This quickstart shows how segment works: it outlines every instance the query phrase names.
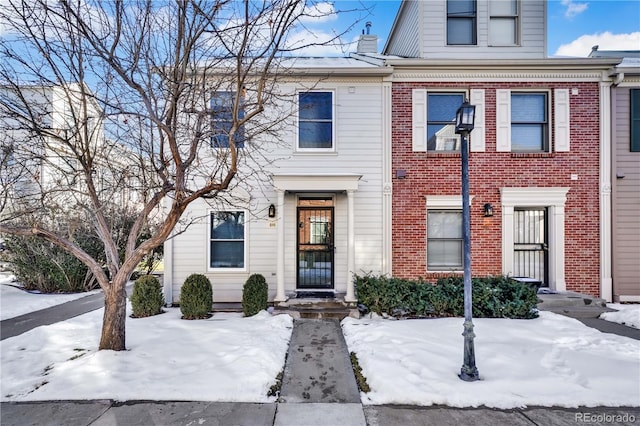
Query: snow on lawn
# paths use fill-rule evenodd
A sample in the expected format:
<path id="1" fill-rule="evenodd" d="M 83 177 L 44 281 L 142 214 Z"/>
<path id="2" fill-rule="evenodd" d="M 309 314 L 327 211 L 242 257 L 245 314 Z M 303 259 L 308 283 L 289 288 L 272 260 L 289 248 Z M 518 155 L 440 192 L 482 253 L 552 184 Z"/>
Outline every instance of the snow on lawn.
<path id="1" fill-rule="evenodd" d="M 127 351 L 98 351 L 103 308 L 63 322 L 34 329 L 27 333 L 1 341 L 1 401 L 108 399 L 121 400 L 177 400 L 273 402 L 274 398 L 266 395 L 282 370 L 293 324 L 289 315 L 271 315 L 264 311 L 253 317 L 244 318 L 239 314 L 216 314 L 208 320 L 182 321 L 179 309 L 171 308 L 164 313 L 153 317 L 133 319 L 128 317 L 126 329 Z"/>
<path id="2" fill-rule="evenodd" d="M 66 294 L 59 294 L 55 293 L 51 294 L 33 293 L 22 290 L 16 287 L 21 284 L 14 281 L 13 275 L 0 274 L 0 320 L 12 318 L 31 312 L 43 309 L 87 296 L 99 292 L 100 290 L 90 292 Z"/>
<path id="3" fill-rule="evenodd" d="M 614 304 L 607 304 L 607 307 L 618 310 L 615 312 L 607 312 L 600 315 L 600 318 L 609 321 L 614 322 L 635 328 L 640 330 L 640 304 L 621 304 L 618 303 Z"/>
<path id="4" fill-rule="evenodd" d="M 344 319 L 341 325 L 350 351 L 355 351 L 372 392 L 361 394 L 364 404 L 406 404 L 425 405 L 440 404 L 458 407 L 475 407 L 483 405 L 504 409 L 533 405 L 570 407 L 587 406 L 640 406 L 640 341 L 611 334 L 602 333 L 586 326 L 576 320 L 548 312 L 540 312 L 540 317 L 532 320 L 474 319 L 476 361 L 481 381 L 465 382 L 458 378 L 463 359 L 463 318 L 455 318 L 394 321 L 379 318 L 369 319 Z"/>

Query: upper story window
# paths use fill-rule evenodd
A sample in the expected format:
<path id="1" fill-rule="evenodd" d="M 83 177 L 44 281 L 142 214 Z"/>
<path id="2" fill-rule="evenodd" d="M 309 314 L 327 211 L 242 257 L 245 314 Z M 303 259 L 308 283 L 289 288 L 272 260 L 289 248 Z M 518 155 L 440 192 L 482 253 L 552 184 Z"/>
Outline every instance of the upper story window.
<path id="1" fill-rule="evenodd" d="M 476 0 L 447 0 L 447 45 L 477 45 L 477 9 Z"/>
<path id="2" fill-rule="evenodd" d="M 511 92 L 511 152 L 547 152 L 549 147 L 549 135 L 547 93 Z"/>
<path id="3" fill-rule="evenodd" d="M 640 152 L 640 89 L 630 89 L 630 111 L 631 115 L 630 132 L 630 152 Z"/>
<path id="4" fill-rule="evenodd" d="M 215 148 L 229 148 L 229 134 L 233 125 L 233 104 L 235 100 L 235 92 L 225 91 L 214 92 L 211 101 L 211 111 L 213 135 L 212 136 L 212 146 Z M 243 148 L 245 136 L 243 125 L 234 132 L 233 138 L 236 148 Z M 244 118 L 244 109 L 241 104 L 238 113 L 238 119 Z"/>
<path id="5" fill-rule="evenodd" d="M 334 129 L 333 92 L 325 91 L 312 91 L 298 94 L 299 111 L 298 116 L 298 137 L 297 148 L 300 150 L 332 150 L 334 147 Z"/>
<path id="6" fill-rule="evenodd" d="M 518 44 L 518 0 L 491 0 L 489 4 L 490 11 L 489 28 L 489 46 L 512 46 Z"/>
<path id="7" fill-rule="evenodd" d="M 210 248 L 209 252 L 210 260 L 210 268 L 241 269 L 245 268 L 245 215 L 244 211 L 219 211 L 211 213 L 210 221 Z"/>
<path id="8" fill-rule="evenodd" d="M 459 135 L 455 134 L 455 125 L 456 113 L 458 109 L 464 101 L 465 93 L 439 93 L 429 92 L 427 96 L 427 151 L 460 151 L 460 139 Z"/>

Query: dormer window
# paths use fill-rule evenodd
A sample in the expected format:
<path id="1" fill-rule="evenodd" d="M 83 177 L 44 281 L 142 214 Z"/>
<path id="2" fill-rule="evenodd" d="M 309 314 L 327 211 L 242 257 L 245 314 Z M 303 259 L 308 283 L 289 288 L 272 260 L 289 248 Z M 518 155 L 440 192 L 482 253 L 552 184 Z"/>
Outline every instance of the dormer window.
<path id="1" fill-rule="evenodd" d="M 489 38 L 489 46 L 513 46 L 518 44 L 518 0 L 491 0 L 489 4 L 490 11 Z"/>
<path id="2" fill-rule="evenodd" d="M 447 45 L 477 45 L 477 7 L 476 0 L 447 0 Z"/>

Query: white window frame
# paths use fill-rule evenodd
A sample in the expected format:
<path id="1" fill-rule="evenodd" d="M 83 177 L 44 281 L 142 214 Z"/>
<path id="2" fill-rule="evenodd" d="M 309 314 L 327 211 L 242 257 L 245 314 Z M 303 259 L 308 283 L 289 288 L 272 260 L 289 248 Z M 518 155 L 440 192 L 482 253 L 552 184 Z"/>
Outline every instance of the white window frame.
<path id="1" fill-rule="evenodd" d="M 570 106 L 569 89 L 559 88 L 553 89 L 533 88 L 515 90 L 507 89 L 496 89 L 496 152 L 533 153 L 569 152 L 571 135 L 570 128 Z M 511 92 L 520 93 L 547 93 L 547 145 L 546 150 L 536 151 L 512 151 L 511 144 Z"/>
<path id="2" fill-rule="evenodd" d="M 495 0 L 489 0 L 488 9 L 489 7 L 488 26 L 489 31 L 488 40 L 488 45 L 494 47 L 502 47 L 519 46 L 521 37 L 520 30 L 520 24 L 521 4 L 519 0 L 509 0 L 516 5 L 516 11 L 515 15 L 509 14 L 510 15 L 493 14 L 492 10 L 492 6 L 495 2 Z M 499 42 L 491 42 L 491 35 L 493 28 L 492 23 L 498 20 L 511 20 L 514 24 L 514 40 Z M 507 1 L 505 0 L 497 0 L 500 1 Z"/>
<path id="3" fill-rule="evenodd" d="M 425 268 L 427 273 L 461 273 L 464 265 L 461 265 L 461 269 L 446 269 L 430 270 L 428 266 L 428 216 L 429 210 L 433 210 L 440 211 L 445 210 L 458 211 L 462 212 L 462 196 L 460 195 L 447 196 L 427 195 L 426 197 L 425 228 Z M 469 196 L 469 205 L 471 207 L 474 196 Z M 464 258 L 462 260 L 464 263 Z"/>
<path id="4" fill-rule="evenodd" d="M 208 227 L 207 234 L 207 268 L 208 272 L 222 272 L 226 273 L 231 272 L 246 272 L 248 269 L 248 237 L 249 233 L 248 226 L 248 211 L 245 209 L 233 208 L 228 208 L 212 209 L 208 211 L 207 226 Z M 212 219 L 212 214 L 221 212 L 242 212 L 244 215 L 244 225 L 243 248 L 244 267 L 240 268 L 211 267 L 211 247 L 212 237 L 211 233 Z"/>
<path id="5" fill-rule="evenodd" d="M 485 152 L 485 93 L 484 89 L 474 89 L 468 90 L 456 88 L 438 88 L 437 90 L 417 89 L 412 89 L 412 152 L 418 152 L 441 153 L 460 153 L 460 150 L 454 151 L 427 151 L 427 105 L 429 93 L 463 93 L 470 99 L 470 103 L 476 106 L 476 110 L 474 130 L 470 134 L 470 141 L 469 150 L 472 152 Z"/>
<path id="6" fill-rule="evenodd" d="M 302 153 L 327 153 L 336 152 L 337 148 L 336 137 L 337 120 L 336 111 L 336 90 L 332 89 L 318 89 L 311 90 L 300 90 L 296 92 L 296 103 L 298 112 L 296 116 L 295 143 L 295 151 Z M 331 134 L 332 142 L 331 148 L 301 148 L 299 137 L 300 136 L 299 127 L 300 120 L 299 113 L 300 108 L 299 103 L 299 96 L 304 93 L 331 93 L 332 132 Z"/>

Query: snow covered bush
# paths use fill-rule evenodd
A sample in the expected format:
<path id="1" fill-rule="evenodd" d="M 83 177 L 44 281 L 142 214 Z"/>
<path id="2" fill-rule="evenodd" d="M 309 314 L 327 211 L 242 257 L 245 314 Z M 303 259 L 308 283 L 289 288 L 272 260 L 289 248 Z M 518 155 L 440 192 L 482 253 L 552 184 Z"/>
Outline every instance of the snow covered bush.
<path id="1" fill-rule="evenodd" d="M 133 311 L 133 317 L 136 318 L 147 317 L 159 314 L 163 312 L 162 307 L 165 302 L 163 297 L 161 284 L 155 276 L 149 275 L 143 275 L 135 281 L 131 298 L 130 297 Z"/>
<path id="2" fill-rule="evenodd" d="M 201 319 L 210 317 L 210 312 L 212 308 L 213 300 L 213 294 L 211 282 L 207 277 L 201 274 L 193 274 L 187 277 L 181 289 L 180 302 L 180 309 L 183 315 L 183 319 L 191 320 L 194 319 Z"/>
<path id="3" fill-rule="evenodd" d="M 253 274 L 248 278 L 243 287 L 242 304 L 243 311 L 245 316 L 252 316 L 263 310 L 267 309 L 268 297 L 268 286 L 265 277 L 260 274 Z"/>

